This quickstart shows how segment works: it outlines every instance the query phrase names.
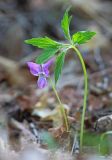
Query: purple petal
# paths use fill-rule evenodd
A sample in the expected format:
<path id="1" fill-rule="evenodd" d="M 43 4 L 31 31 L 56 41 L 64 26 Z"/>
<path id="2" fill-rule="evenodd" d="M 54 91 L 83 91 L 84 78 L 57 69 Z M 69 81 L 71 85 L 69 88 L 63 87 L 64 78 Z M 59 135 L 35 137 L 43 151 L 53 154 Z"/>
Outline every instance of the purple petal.
<path id="1" fill-rule="evenodd" d="M 51 59 L 41 66 L 43 66 L 43 68 L 49 68 L 54 62 L 54 58 Z"/>
<path id="2" fill-rule="evenodd" d="M 49 61 L 42 65 L 43 72 L 45 73 L 46 77 L 49 77 L 49 68 L 54 62 L 54 58 L 50 59 Z"/>
<path id="3" fill-rule="evenodd" d="M 47 86 L 47 82 L 46 78 L 42 75 L 43 76 L 39 76 L 37 83 L 38 87 L 41 89 Z"/>
<path id="4" fill-rule="evenodd" d="M 46 77 L 49 77 L 49 70 L 47 68 L 43 68 L 43 71 Z"/>
<path id="5" fill-rule="evenodd" d="M 38 76 L 39 72 L 41 72 L 41 68 L 40 65 L 37 64 L 32 62 L 27 62 L 27 64 L 29 68 L 32 75 L 37 76 Z"/>

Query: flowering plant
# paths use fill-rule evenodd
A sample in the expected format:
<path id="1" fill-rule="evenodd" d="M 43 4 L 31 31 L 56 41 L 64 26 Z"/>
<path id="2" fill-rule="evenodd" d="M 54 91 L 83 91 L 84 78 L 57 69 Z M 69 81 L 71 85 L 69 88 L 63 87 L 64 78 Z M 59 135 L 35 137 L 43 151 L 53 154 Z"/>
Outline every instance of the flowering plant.
<path id="1" fill-rule="evenodd" d="M 30 44 L 39 48 L 41 48 L 43 49 L 43 53 L 39 56 L 36 59 L 36 63 L 28 62 L 28 65 L 30 69 L 30 72 L 35 76 L 39 76 L 38 83 L 38 87 L 41 88 L 45 87 L 47 84 L 46 78 L 49 77 L 49 68 L 52 62 L 52 60 L 48 61 L 50 59 L 54 57 L 55 56 L 56 57 L 55 64 L 55 68 L 54 72 L 55 78 L 55 84 L 56 84 L 61 74 L 63 65 L 64 63 L 65 57 L 68 52 L 66 52 L 70 49 L 73 49 L 77 55 L 82 65 L 82 67 L 84 74 L 84 85 L 85 83 L 84 96 L 83 109 L 81 122 L 80 137 L 80 149 L 82 149 L 83 142 L 84 122 L 85 114 L 87 105 L 88 85 L 88 80 L 86 68 L 82 55 L 78 49 L 77 46 L 85 43 L 89 40 L 96 34 L 95 32 L 87 31 L 81 31 L 77 32 L 71 36 L 69 28 L 72 17 L 73 16 L 69 16 L 69 9 L 67 9 L 65 13 L 61 22 L 61 27 L 64 33 L 65 38 L 67 39 L 68 43 L 61 43 L 51 39 L 51 38 L 46 37 L 34 38 L 27 40 L 25 40 L 25 43 Z M 52 82 L 50 79 L 50 81 L 51 83 L 54 91 L 60 104 L 61 108 L 60 108 L 64 119 L 64 123 L 66 127 L 66 130 L 69 131 L 69 125 L 66 113 L 63 106 L 61 101 L 56 90 L 55 86 Z"/>

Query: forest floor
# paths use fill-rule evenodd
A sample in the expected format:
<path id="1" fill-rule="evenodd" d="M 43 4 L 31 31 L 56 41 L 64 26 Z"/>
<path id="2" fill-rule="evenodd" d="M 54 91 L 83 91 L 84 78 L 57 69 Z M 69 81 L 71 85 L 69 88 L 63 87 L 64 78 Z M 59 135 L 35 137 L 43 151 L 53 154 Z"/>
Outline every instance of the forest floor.
<path id="1" fill-rule="evenodd" d="M 69 135 L 65 131 L 62 118 L 59 113 L 59 105 L 50 85 L 41 90 L 37 88 L 36 83 L 37 79 L 30 74 L 26 62 L 34 60 L 36 56 L 40 54 L 41 50 L 32 47 L 25 44 L 23 41 L 32 37 L 37 37 L 47 35 L 60 41 L 64 41 L 63 34 L 60 28 L 60 20 L 67 5 L 57 2 L 49 4 L 49 0 L 45 2 L 36 0 L 29 3 L 29 1 L 16 1 L 19 3 L 3 1 L 0 2 L 0 82 L 0 160 L 20 160 L 18 159 L 25 160 L 73 160 L 101 160 L 112 159 L 112 135 L 105 136 L 104 142 L 101 142 L 101 135 L 106 132 L 112 131 L 112 53 L 111 46 L 112 40 L 111 15 L 112 17 L 111 1 L 101 1 L 95 0 L 94 4 L 91 0 L 80 1 L 72 0 L 71 2 L 74 6 L 71 10 L 73 17 L 71 28 L 72 32 L 75 32 L 79 30 L 89 29 L 98 33 L 92 41 L 79 48 L 84 58 L 88 73 L 89 81 L 89 91 L 87 103 L 87 108 L 85 120 L 84 145 L 82 154 L 79 153 L 79 138 L 80 122 L 83 104 L 84 82 L 82 68 L 77 56 L 74 56 L 72 49 L 69 55 L 66 59 L 62 76 L 57 85 L 57 90 L 63 103 L 68 116 L 71 131 Z M 53 80 L 53 66 L 51 69 L 51 77 Z M 88 3 L 88 7 L 84 4 Z"/>

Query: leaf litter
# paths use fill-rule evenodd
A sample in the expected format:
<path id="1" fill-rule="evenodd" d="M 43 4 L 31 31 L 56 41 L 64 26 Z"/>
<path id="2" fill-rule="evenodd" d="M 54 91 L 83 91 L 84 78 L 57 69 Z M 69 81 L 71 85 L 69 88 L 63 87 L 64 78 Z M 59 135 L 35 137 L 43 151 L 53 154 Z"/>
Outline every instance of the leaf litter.
<path id="1" fill-rule="evenodd" d="M 89 9 L 85 11 L 85 5 L 81 5 L 82 1 L 80 1 L 81 12 L 86 11 L 87 15 L 96 21 L 95 26 L 100 33 L 95 41 L 81 48 L 83 52 L 90 79 L 90 95 L 88 98 L 88 107 L 85 120 L 85 128 L 88 133 L 85 133 L 88 140 L 85 139 L 84 154 L 78 156 L 75 152 L 77 148 L 73 149 L 73 153 L 71 154 L 74 139 L 80 126 L 80 119 L 82 110 L 83 82 L 83 78 L 81 75 L 81 68 L 77 59 L 74 63 L 72 56 L 68 57 L 68 62 L 65 63 L 65 69 L 63 72 L 62 80 L 60 79 L 58 86 L 58 91 L 65 106 L 65 109 L 68 114 L 69 122 L 73 133 L 69 138 L 63 125 L 62 118 L 59 113 L 57 100 L 52 91 L 50 86 L 45 90 L 42 91 L 36 88 L 35 84 L 33 83 L 35 79 L 30 76 L 26 68 L 25 61 L 21 66 L 21 61 L 16 61 L 13 59 L 17 59 L 19 53 L 23 54 L 21 51 L 13 50 L 8 46 L 13 45 L 8 41 L 2 45 L 2 53 L 4 53 L 4 46 L 9 51 L 8 55 L 5 57 L 1 56 L 0 59 L 0 108 L 0 160 L 11 159 L 34 160 L 38 158 L 40 160 L 54 159 L 58 160 L 65 159 L 63 160 L 86 159 L 90 160 L 94 159 L 99 160 L 111 159 L 112 151 L 111 147 L 107 153 L 111 155 L 107 157 L 101 156 L 97 152 L 99 137 L 102 132 L 112 130 L 112 122 L 111 118 L 112 112 L 112 102 L 111 98 L 112 90 L 112 82 L 111 54 L 111 50 L 109 46 L 110 38 L 103 35 L 102 32 L 102 27 L 107 34 L 110 33 L 110 29 L 109 25 L 105 26 L 98 23 L 99 15 L 92 13 Z M 15 30 L 19 29 L 21 35 L 20 40 L 24 36 L 23 30 L 24 26 L 26 31 L 33 35 L 38 34 L 36 30 L 38 20 L 32 19 L 35 25 L 32 25 L 32 30 L 28 31 L 30 19 L 20 13 L 21 18 L 25 19 L 24 24 L 20 22 L 22 27 L 14 25 Z M 47 20 L 41 25 L 43 29 L 38 28 L 39 33 L 48 31 L 46 23 L 51 23 L 55 27 L 56 22 L 50 22 Z M 100 54 L 102 61 L 97 61 L 94 55 L 96 49 L 95 46 L 101 49 Z M 10 6 L 6 13 L 9 12 L 9 18 L 10 22 L 9 25 L 14 27 L 11 25 L 13 21 L 11 13 Z M 102 13 L 101 5 L 105 6 L 105 4 L 98 2 L 97 10 Z M 9 39 L 13 36 L 11 30 L 7 30 L 6 35 Z M 59 29 L 57 29 L 57 38 L 61 40 L 63 39 L 61 36 Z M 25 56 L 29 56 L 26 53 L 29 49 L 33 54 L 34 52 L 32 48 L 25 48 Z M 5 19 L 2 24 L 7 25 L 6 20 L 2 12 L 1 16 L 1 20 Z M 92 137 L 90 135 L 94 136 L 95 143 L 91 144 L 87 141 L 92 141 Z M 80 17 L 77 13 L 75 18 L 82 19 L 83 13 Z M 100 68 L 101 63 L 104 63 L 104 68 Z M 17 12 L 14 8 L 13 12 L 18 16 Z M 6 5 L 4 2 L 5 6 L 1 9 L 5 10 Z M 111 140 L 111 135 L 106 139 Z M 104 80 L 106 75 L 108 82 Z M 76 142 L 80 142 L 78 136 Z M 108 13 L 104 16 L 109 17 L 109 13 Z M 14 56 L 10 54 L 16 52 Z M 17 41 L 15 41 L 15 45 L 17 46 Z M 91 0 L 88 5 L 92 4 Z M 108 17 L 105 21 L 107 25 L 107 21 Z M 18 36 L 14 37 L 18 40 Z M 49 12 L 47 17 L 50 17 Z M 55 36 L 54 31 L 52 36 Z M 3 62 L 8 62 L 7 65 Z M 31 14 L 38 14 L 31 12 Z M 75 0 L 72 2 L 77 3 Z M 53 151 L 50 150 L 54 147 Z M 111 2 L 107 2 L 108 5 Z M 85 23 L 87 20 L 85 17 Z M 10 57 L 10 59 L 6 58 L 6 57 Z M 71 144 L 67 143 L 71 141 Z M 20 7 L 20 2 L 18 2 Z"/>

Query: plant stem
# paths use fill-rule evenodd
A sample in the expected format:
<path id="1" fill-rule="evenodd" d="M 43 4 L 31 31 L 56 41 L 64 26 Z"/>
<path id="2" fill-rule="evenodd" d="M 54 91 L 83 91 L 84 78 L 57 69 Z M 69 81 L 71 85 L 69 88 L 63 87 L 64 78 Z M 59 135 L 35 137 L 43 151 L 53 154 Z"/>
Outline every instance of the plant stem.
<path id="1" fill-rule="evenodd" d="M 67 132 L 69 132 L 69 125 L 67 115 L 65 111 L 64 107 L 60 99 L 57 91 L 54 84 L 53 83 L 51 79 L 50 78 L 50 82 L 54 92 L 60 105 L 60 108 L 63 119 L 64 117 L 64 122 L 66 129 Z"/>
<path id="2" fill-rule="evenodd" d="M 85 64 L 82 56 L 79 50 L 74 46 L 72 46 L 72 49 L 74 49 L 76 53 L 79 58 L 82 65 L 83 70 L 84 74 L 84 83 L 85 85 L 84 94 L 83 109 L 81 121 L 80 137 L 80 150 L 82 150 L 83 142 L 84 127 L 84 121 L 87 104 L 87 100 L 88 90 L 88 78 Z"/>

